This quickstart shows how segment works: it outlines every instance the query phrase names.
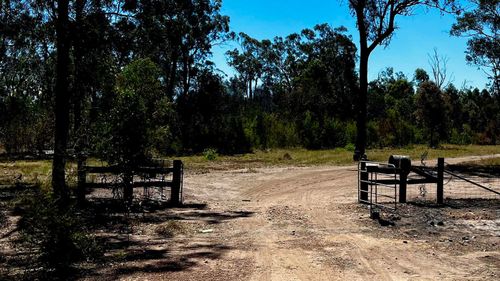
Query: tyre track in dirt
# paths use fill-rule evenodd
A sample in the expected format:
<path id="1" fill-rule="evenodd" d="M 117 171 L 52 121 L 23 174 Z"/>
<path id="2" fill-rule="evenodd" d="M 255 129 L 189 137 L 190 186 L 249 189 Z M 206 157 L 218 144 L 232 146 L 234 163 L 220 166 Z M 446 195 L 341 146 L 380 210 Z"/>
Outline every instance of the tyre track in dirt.
<path id="1" fill-rule="evenodd" d="M 226 243 L 244 248 L 221 257 L 224 262 L 230 263 L 234 260 L 243 259 L 251 260 L 249 267 L 229 266 L 234 270 L 246 270 L 241 280 L 410 280 L 493 280 L 500 275 L 500 268 L 494 259 L 500 259 L 499 249 L 484 253 L 462 254 L 454 252 L 439 251 L 433 244 L 420 237 L 405 241 L 401 237 L 386 235 L 380 236 L 380 227 L 368 218 L 368 212 L 357 204 L 357 166 L 342 167 L 297 167 L 258 169 L 250 171 L 220 171 L 199 176 L 195 175 L 186 177 L 187 194 L 196 194 L 190 200 L 207 202 L 211 208 L 223 211 L 240 210 L 251 212 L 252 216 L 236 219 L 218 226 L 217 230 Z M 447 159 L 448 163 L 463 162 L 473 158 Z M 196 278 L 197 268 L 193 268 L 193 280 L 201 280 Z"/>
<path id="2" fill-rule="evenodd" d="M 243 192 L 244 196 L 259 200 L 263 208 L 269 208 L 292 205 L 301 216 L 308 218 L 306 235 L 309 239 L 291 248 L 281 249 L 275 246 L 280 242 L 275 233 L 291 228 L 300 229 L 304 226 L 294 224 L 279 228 L 269 228 L 255 238 L 259 241 L 265 241 L 261 247 L 266 255 L 256 256 L 257 263 L 272 265 L 265 268 L 264 272 L 259 271 L 252 280 L 340 280 L 345 278 L 363 280 L 374 277 L 378 280 L 393 280 L 391 271 L 395 272 L 396 277 L 401 276 L 411 277 L 415 275 L 414 271 L 398 262 L 392 262 L 389 268 L 383 261 L 390 259 L 377 248 L 373 246 L 372 238 L 357 234 L 357 225 L 345 220 L 345 216 L 334 209 L 327 207 L 350 202 L 345 198 L 355 198 L 356 192 L 352 190 L 352 178 L 356 176 L 356 172 L 351 166 L 329 170 L 309 171 L 301 171 L 288 177 L 272 180 Z M 325 255 L 328 259 L 338 251 L 347 249 L 348 260 L 353 264 L 358 263 L 355 271 L 346 268 L 335 270 L 335 267 L 321 266 L 315 270 L 311 267 L 314 257 Z M 329 244 L 338 245 L 326 255 L 324 248 Z M 311 239 L 318 241 L 319 246 L 314 247 Z M 310 247 L 314 249 L 312 253 L 305 250 Z M 328 236 L 329 233 L 336 233 L 335 237 Z M 296 261 L 297 256 L 302 257 L 300 262 Z M 388 245 L 376 245 L 382 247 Z M 290 272 L 290 268 L 295 269 Z"/>

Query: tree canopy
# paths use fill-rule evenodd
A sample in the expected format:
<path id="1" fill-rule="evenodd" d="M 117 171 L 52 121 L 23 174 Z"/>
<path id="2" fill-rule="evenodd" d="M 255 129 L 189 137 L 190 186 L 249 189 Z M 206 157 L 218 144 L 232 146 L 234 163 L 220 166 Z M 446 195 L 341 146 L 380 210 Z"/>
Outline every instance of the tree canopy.
<path id="1" fill-rule="evenodd" d="M 500 36 L 499 32 L 500 26 L 500 0 L 469 0 L 474 5 L 474 9 L 465 12 L 457 18 L 457 22 L 452 26 L 451 33 L 452 35 L 469 37 L 466 56 L 466 60 L 470 63 L 482 68 L 487 74 L 491 80 L 494 91 L 499 92 L 500 88 Z"/>
<path id="2" fill-rule="evenodd" d="M 64 182 L 63 168 L 67 157 L 76 157 L 80 166 L 88 155 L 117 163 L 134 165 L 157 156 L 199 153 L 208 149 L 230 154 L 277 147 L 304 147 L 313 149 L 343 147 L 350 149 L 357 142 L 359 154 L 367 146 L 403 146 L 416 142 L 436 145 L 440 142 L 493 144 L 499 141 L 499 93 L 494 89 L 458 89 L 452 84 L 442 83 L 419 67 L 410 78 L 388 66 L 376 79 L 368 82 L 367 69 L 369 55 L 376 47 L 388 44 L 395 29 L 397 16 L 409 16 L 417 5 L 452 9 L 452 1 L 348 1 L 362 37 L 358 49 L 346 28 L 321 24 L 281 37 L 257 39 L 246 33 L 236 34 L 229 29 L 229 18 L 221 13 L 222 1 L 208 0 L 179 1 L 169 0 L 145 1 L 35 1 L 13 0 L 1 2 L 0 63 L 0 148 L 9 154 L 28 153 L 38 155 L 55 148 L 55 182 Z M 497 41 L 487 41 L 481 25 L 495 30 L 491 2 L 478 2 L 477 9 L 485 9 L 483 18 L 474 10 L 460 16 L 453 29 L 456 34 L 474 34 L 470 39 L 495 45 Z M 236 73 L 228 77 L 219 71 L 211 60 L 212 46 L 232 39 L 239 46 L 227 52 L 228 62 Z M 488 48 L 474 53 L 470 42 L 469 55 L 491 63 L 497 58 Z"/>

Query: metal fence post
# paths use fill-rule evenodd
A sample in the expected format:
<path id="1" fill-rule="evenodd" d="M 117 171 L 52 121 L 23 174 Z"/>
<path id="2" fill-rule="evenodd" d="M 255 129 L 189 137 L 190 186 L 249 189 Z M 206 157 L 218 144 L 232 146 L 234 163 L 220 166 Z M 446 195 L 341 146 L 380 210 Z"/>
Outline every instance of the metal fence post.
<path id="1" fill-rule="evenodd" d="M 368 189 L 369 191 L 367 180 L 368 182 L 368 174 L 366 164 L 366 162 L 361 162 L 360 165 L 360 172 L 359 183 L 360 189 L 359 200 L 362 204 L 368 202 Z"/>

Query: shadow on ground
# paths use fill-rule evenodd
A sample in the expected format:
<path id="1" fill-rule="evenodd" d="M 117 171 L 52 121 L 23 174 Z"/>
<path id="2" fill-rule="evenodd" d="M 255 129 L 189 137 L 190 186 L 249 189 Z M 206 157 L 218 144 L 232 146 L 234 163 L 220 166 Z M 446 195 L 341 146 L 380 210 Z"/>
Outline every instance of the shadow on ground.
<path id="1" fill-rule="evenodd" d="M 500 165 L 481 166 L 472 164 L 458 164 L 456 165 L 448 165 L 446 169 L 450 170 L 451 172 L 458 173 L 465 176 L 473 176 L 491 178 L 500 178 Z"/>
<path id="2" fill-rule="evenodd" d="M 206 204 L 189 203 L 179 207 L 173 207 L 166 204 L 159 204 L 152 202 L 142 203 L 126 210 L 120 203 L 112 200 L 97 200 L 89 203 L 86 209 L 87 217 L 93 221 L 94 232 L 99 234 L 106 248 L 106 253 L 100 262 L 89 265 L 82 271 L 80 276 L 94 280 L 115 280 L 122 277 L 136 274 L 177 272 L 187 270 L 209 260 L 216 260 L 236 246 L 228 245 L 222 240 L 215 236 L 195 232 L 188 235 L 183 235 L 168 237 L 149 232 L 143 233 L 144 227 L 151 229 L 169 222 L 174 222 L 180 224 L 196 224 L 202 228 L 216 225 L 233 220 L 251 217 L 254 213 L 245 211 L 219 211 L 210 209 Z"/>
<path id="3" fill-rule="evenodd" d="M 216 235 L 200 232 L 199 229 L 211 229 L 217 225 L 233 220 L 251 217 L 254 213 L 245 211 L 223 211 L 213 210 L 207 204 L 191 203 L 176 207 L 152 201 L 136 201 L 133 205 L 128 207 L 118 200 L 110 199 L 90 199 L 86 205 L 77 209 L 78 216 L 82 217 L 84 224 L 82 228 L 94 235 L 104 248 L 104 255 L 94 261 L 87 261 L 76 265 L 74 275 L 71 279 L 83 278 L 93 280 L 115 280 L 124 276 L 147 273 L 157 273 L 180 272 L 211 260 L 216 260 L 235 247 L 226 243 Z M 29 260 L 29 249 L 24 249 L 23 245 L 17 244 L 18 228 L 14 219 L 9 222 L 9 218 L 15 218 L 22 214 L 11 208 L 9 202 L 21 195 L 25 196 L 32 189 L 21 187 L 12 187 L 4 190 L 0 199 L 1 224 L 5 231 L 1 231 L 0 264 L 0 276 L 0 280 L 19 280 L 30 279 L 28 274 L 30 265 L 25 263 Z M 164 235 L 155 231 L 157 227 L 175 227 L 179 225 L 196 226 L 188 233 L 183 233 L 172 235 Z"/>

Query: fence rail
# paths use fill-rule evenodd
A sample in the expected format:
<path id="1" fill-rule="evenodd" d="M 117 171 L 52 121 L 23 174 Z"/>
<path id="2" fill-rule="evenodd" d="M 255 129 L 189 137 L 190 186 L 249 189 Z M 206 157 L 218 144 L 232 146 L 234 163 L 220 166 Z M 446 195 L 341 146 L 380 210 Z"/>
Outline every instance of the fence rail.
<path id="1" fill-rule="evenodd" d="M 375 163 L 367 161 L 361 161 L 358 165 L 358 202 L 377 206 L 382 203 L 381 199 L 388 198 L 390 199 L 397 198 L 399 203 L 413 202 L 432 202 L 432 204 L 443 204 L 451 200 L 472 199 L 488 199 L 500 200 L 500 178 L 497 169 L 487 169 L 483 167 L 477 168 L 473 167 L 468 170 L 461 167 L 445 166 L 444 158 L 439 158 L 437 167 L 417 166 L 411 166 L 409 173 L 398 166 L 392 167 L 385 163 Z M 382 187 L 393 188 L 394 194 L 389 195 L 380 193 Z"/>
<path id="2" fill-rule="evenodd" d="M 378 210 L 381 209 L 389 211 L 395 211 L 397 208 L 397 184 L 399 181 L 397 178 L 397 168 L 391 164 L 379 163 L 368 161 L 360 161 L 358 164 L 358 202 L 370 205 L 370 212 L 371 216 L 378 214 Z"/>
<path id="3" fill-rule="evenodd" d="M 132 169 L 127 169 L 117 166 L 82 166 L 78 172 L 78 199 L 82 204 L 85 200 L 85 195 L 88 189 L 111 189 L 113 194 L 119 194 L 122 198 L 131 204 L 135 187 L 144 187 L 144 195 L 149 194 L 148 188 L 159 187 L 163 198 L 163 188 L 168 187 L 171 189 L 170 203 L 174 205 L 178 205 L 182 204 L 183 198 L 183 163 L 179 160 L 173 160 L 173 167 L 144 166 L 136 167 Z M 165 179 L 167 175 L 172 175 L 170 180 Z M 91 178 L 89 181 L 89 174 Z"/>

